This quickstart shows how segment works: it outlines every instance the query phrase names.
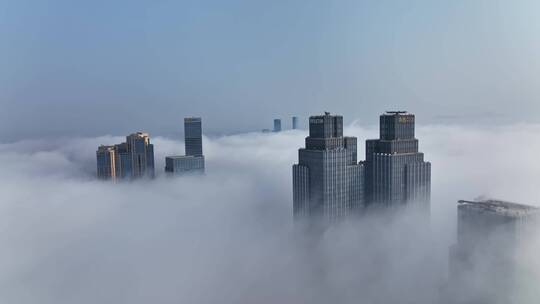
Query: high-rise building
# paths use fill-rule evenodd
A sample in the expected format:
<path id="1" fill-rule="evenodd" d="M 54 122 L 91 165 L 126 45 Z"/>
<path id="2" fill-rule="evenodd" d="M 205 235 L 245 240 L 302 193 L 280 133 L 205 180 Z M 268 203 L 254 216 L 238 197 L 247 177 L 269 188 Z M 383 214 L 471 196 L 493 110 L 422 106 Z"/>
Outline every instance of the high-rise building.
<path id="1" fill-rule="evenodd" d="M 294 215 L 296 219 L 308 217 L 321 219 L 325 222 L 336 220 L 350 214 L 356 209 L 364 206 L 364 165 L 357 163 L 356 137 L 343 137 L 343 116 L 330 115 L 327 111 L 324 115 L 309 117 L 309 135 L 305 140 L 305 148 L 299 149 L 299 159 L 298 164 L 293 165 L 293 202 Z"/>
<path id="2" fill-rule="evenodd" d="M 431 187 L 431 163 L 424 161 L 424 154 L 418 151 L 418 141 L 415 137 L 415 115 L 403 111 L 385 112 L 380 117 L 380 139 L 366 140 L 366 192 L 369 205 L 392 207 L 407 205 L 419 206 L 429 212 L 429 207 Z"/>
<path id="3" fill-rule="evenodd" d="M 449 282 L 444 297 L 447 303 L 487 303 L 513 303 L 510 296 L 516 287 L 516 279 L 522 277 L 516 253 L 522 242 L 526 242 L 530 233 L 534 233 L 540 218 L 540 209 L 530 206 L 502 201 L 487 199 L 489 200 L 468 201 L 462 200 L 458 202 L 457 213 L 457 243 L 450 248 L 449 263 Z"/>
<path id="4" fill-rule="evenodd" d="M 293 130 L 298 129 L 298 117 L 294 116 L 292 118 L 292 128 Z"/>
<path id="5" fill-rule="evenodd" d="M 115 146 L 107 146 L 103 145 L 98 148 L 96 153 L 97 159 L 97 177 L 101 179 L 111 179 L 116 180 L 116 171 L 115 158 L 116 160 L 115 151 Z"/>
<path id="6" fill-rule="evenodd" d="M 185 146 L 185 151 L 186 155 L 191 156 L 198 156 L 203 155 L 202 144 L 202 121 L 200 117 L 189 117 L 184 119 L 184 124 Z"/>
<path id="7" fill-rule="evenodd" d="M 100 146 L 96 152 L 97 162 L 97 176 L 101 179 L 119 179 L 145 177 L 154 177 L 154 155 L 153 146 L 147 133 L 137 132 L 126 137 L 126 142 L 112 146 Z"/>
<path id="8" fill-rule="evenodd" d="M 155 173 L 154 168 L 154 155 L 153 146 L 150 142 L 149 135 L 146 133 L 138 132 L 129 135 L 126 139 L 127 147 L 131 157 L 131 176 L 135 178 L 144 176 L 153 177 Z"/>
<path id="9" fill-rule="evenodd" d="M 202 147 L 202 119 L 191 117 L 184 119 L 185 148 L 186 154 L 185 156 L 170 156 L 166 157 L 165 162 L 166 163 L 165 170 L 166 172 L 174 174 L 197 173 L 204 173 L 205 167 L 205 160 Z"/>
<path id="10" fill-rule="evenodd" d="M 282 128 L 281 127 L 281 119 L 274 119 L 274 125 L 273 132 L 281 132 Z"/>

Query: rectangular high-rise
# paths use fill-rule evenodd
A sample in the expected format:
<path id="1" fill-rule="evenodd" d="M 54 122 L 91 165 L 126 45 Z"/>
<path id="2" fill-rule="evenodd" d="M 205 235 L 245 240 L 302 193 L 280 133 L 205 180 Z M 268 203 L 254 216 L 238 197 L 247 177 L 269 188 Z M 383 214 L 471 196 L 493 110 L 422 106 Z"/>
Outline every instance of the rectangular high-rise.
<path id="1" fill-rule="evenodd" d="M 150 138 L 147 133 L 137 132 L 126 137 L 126 142 L 112 146 L 100 146 L 96 152 L 97 162 L 97 176 L 101 179 L 119 179 L 145 177 L 154 177 L 154 155 L 153 146 L 150 142 Z"/>
<path id="2" fill-rule="evenodd" d="M 153 146 L 150 142 L 150 138 L 148 133 L 139 132 L 128 135 L 126 138 L 127 149 L 128 149 L 131 159 L 131 176 L 135 178 L 140 177 L 154 177 L 155 172 L 154 169 L 154 155 Z"/>
<path id="3" fill-rule="evenodd" d="M 424 154 L 418 151 L 418 141 L 415 137 L 415 115 L 403 111 L 385 112 L 380 117 L 380 138 L 366 141 L 366 188 L 368 204 L 373 205 L 390 207 L 405 206 L 418 206 L 429 212 L 431 188 L 431 163 L 424 161 Z"/>
<path id="4" fill-rule="evenodd" d="M 202 142 L 202 121 L 200 117 L 189 117 L 184 119 L 184 126 L 185 148 L 185 154 L 189 156 L 199 156 L 203 155 Z"/>
<path id="5" fill-rule="evenodd" d="M 512 294 L 519 283 L 515 280 L 526 277 L 525 273 L 521 273 L 524 269 L 518 266 L 518 251 L 536 231 L 540 216 L 540 209 L 531 206 L 490 199 L 483 199 L 474 201 L 459 200 L 457 210 L 457 243 L 451 247 L 449 257 L 449 283 L 444 295 L 447 303 L 459 304 L 470 303 L 480 304 L 503 303 L 513 303 Z"/>
<path id="6" fill-rule="evenodd" d="M 343 116 L 330 115 L 327 111 L 323 116 L 311 116 L 309 120 L 309 135 L 305 140 L 305 148 L 299 149 L 299 159 L 298 164 L 293 165 L 293 211 L 296 219 L 309 217 L 321 219 L 325 222 L 330 222 L 348 215 L 364 205 L 364 166 L 357 163 L 356 137 L 343 137 Z"/>
<path id="7" fill-rule="evenodd" d="M 98 147 L 96 154 L 97 160 L 97 177 L 100 179 L 111 179 L 116 180 L 116 171 L 115 158 L 116 160 L 115 151 L 115 146 L 107 146 L 103 145 Z"/>
<path id="8" fill-rule="evenodd" d="M 203 154 L 202 141 L 202 119 L 198 117 L 189 117 L 184 119 L 185 149 L 187 155 L 179 156 L 170 156 L 166 157 L 165 162 L 166 163 L 165 170 L 166 172 L 179 175 L 187 173 L 204 173 L 205 169 L 205 159 Z"/>

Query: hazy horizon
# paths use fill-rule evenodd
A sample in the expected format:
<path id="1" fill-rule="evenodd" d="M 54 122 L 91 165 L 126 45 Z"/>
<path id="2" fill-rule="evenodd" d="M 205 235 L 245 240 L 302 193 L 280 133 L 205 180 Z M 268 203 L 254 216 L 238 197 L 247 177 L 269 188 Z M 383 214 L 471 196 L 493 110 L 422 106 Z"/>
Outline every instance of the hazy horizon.
<path id="1" fill-rule="evenodd" d="M 407 110 L 417 115 L 419 123 L 472 124 L 493 125 L 540 121 L 539 59 L 540 44 L 536 38 L 540 25 L 534 13 L 540 9 L 540 3 L 531 0 L 515 1 L 351 1 L 226 1 L 114 1 L 21 0 L 0 2 L 0 47 L 3 51 L 0 61 L 0 141 L 5 142 L 28 138 L 122 134 L 137 130 L 168 136 L 181 132 L 182 116 L 203 116 L 206 134 L 222 135 L 271 128 L 273 117 L 281 117 L 286 124 L 293 114 L 302 118 L 325 111 L 343 114 L 347 123 L 357 118 L 362 125 L 375 125 L 380 112 L 392 109 Z"/>

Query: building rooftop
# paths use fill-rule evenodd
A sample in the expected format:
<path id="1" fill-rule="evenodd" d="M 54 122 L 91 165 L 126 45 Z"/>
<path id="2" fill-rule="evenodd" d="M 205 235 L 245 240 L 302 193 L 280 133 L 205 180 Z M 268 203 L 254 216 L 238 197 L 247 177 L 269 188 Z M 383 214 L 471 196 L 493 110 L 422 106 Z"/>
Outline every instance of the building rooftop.
<path id="1" fill-rule="evenodd" d="M 128 136 L 129 137 L 141 137 L 141 138 L 145 137 L 149 137 L 149 133 L 138 131 L 140 132 L 133 133 Z"/>
<path id="2" fill-rule="evenodd" d="M 101 145 L 98 147 L 98 151 L 111 151 L 115 149 L 115 145 Z"/>
<path id="3" fill-rule="evenodd" d="M 386 116 L 403 115 L 411 115 L 413 114 L 406 112 L 408 111 L 384 111 L 386 112 L 382 114 Z"/>
<path id="4" fill-rule="evenodd" d="M 493 199 L 487 199 L 483 200 L 472 201 L 462 200 L 458 200 L 458 208 L 468 208 L 473 209 L 500 214 L 500 215 L 512 217 L 519 217 L 526 216 L 539 213 L 540 209 L 536 207 Z"/>
<path id="5" fill-rule="evenodd" d="M 166 156 L 166 158 L 175 159 L 180 159 L 197 158 L 204 158 L 204 156 L 202 155 L 179 155 L 177 156 Z"/>
<path id="6" fill-rule="evenodd" d="M 342 115 L 336 115 L 332 114 L 329 112 L 325 111 L 324 114 L 320 115 L 314 115 L 310 116 L 310 120 L 312 118 L 316 118 L 333 117 L 342 117 Z"/>

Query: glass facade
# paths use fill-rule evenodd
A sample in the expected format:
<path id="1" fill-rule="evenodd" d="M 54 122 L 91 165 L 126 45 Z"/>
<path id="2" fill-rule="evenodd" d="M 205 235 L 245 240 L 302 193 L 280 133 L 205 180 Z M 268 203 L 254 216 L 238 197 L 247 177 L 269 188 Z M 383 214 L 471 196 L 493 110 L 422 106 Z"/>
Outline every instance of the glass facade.
<path id="1" fill-rule="evenodd" d="M 197 117 L 184 118 L 184 127 L 185 147 L 185 151 L 186 155 L 200 156 L 203 155 L 202 142 L 202 122 L 201 118 Z"/>

